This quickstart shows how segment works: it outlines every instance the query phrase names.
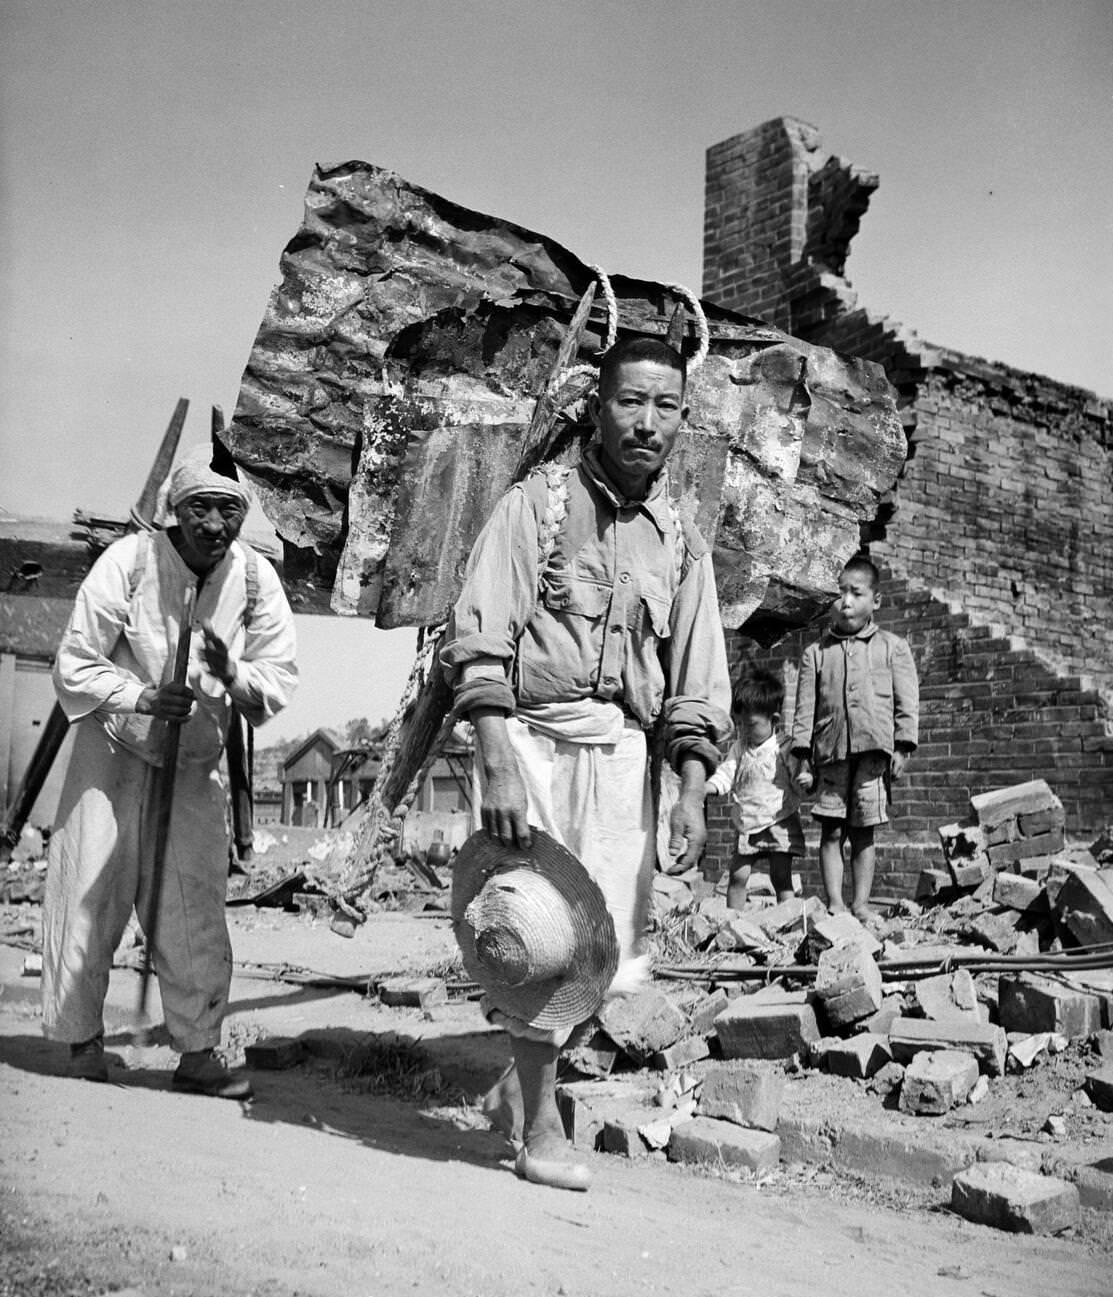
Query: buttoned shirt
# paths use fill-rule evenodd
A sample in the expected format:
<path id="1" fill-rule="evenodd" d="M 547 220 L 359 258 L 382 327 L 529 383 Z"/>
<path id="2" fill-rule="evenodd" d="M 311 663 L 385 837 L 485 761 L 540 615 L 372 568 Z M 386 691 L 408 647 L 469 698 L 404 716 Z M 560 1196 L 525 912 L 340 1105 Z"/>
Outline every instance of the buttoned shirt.
<path id="1" fill-rule="evenodd" d="M 897 746 L 910 752 L 918 743 L 918 679 L 911 650 L 904 639 L 881 629 L 872 620 L 855 635 L 843 637 L 830 630 L 805 649 L 801 662 L 792 730 L 792 748 L 797 754 L 808 754 L 817 765 L 827 763 L 869 751 L 880 751 L 891 755 Z"/>
<path id="2" fill-rule="evenodd" d="M 675 768 L 686 753 L 697 755 L 713 770 L 719 759 L 718 745 L 730 732 L 728 671 L 710 554 L 693 527 L 678 525 L 668 498 L 665 474 L 658 475 L 644 500 L 626 500 L 607 477 L 593 446 L 568 477 L 567 510 L 542 573 L 539 536 L 552 502 L 547 481 L 541 473 L 512 488 L 501 500 L 474 545 L 441 656 L 461 714 L 483 705 L 504 709 L 593 697 L 616 702 L 647 730 L 663 713 L 667 754 Z"/>
<path id="3" fill-rule="evenodd" d="M 54 683 L 61 708 L 72 722 L 93 714 L 114 741 L 155 765 L 161 762 L 166 722 L 135 710 L 142 691 L 170 681 L 187 589 L 195 589 L 198 581 L 163 531 L 145 541 L 135 534 L 115 542 L 99 557 L 81 585 L 54 664 Z M 188 721 L 181 726 L 180 759 L 215 762 L 222 752 L 232 704 L 254 725 L 279 712 L 291 698 L 297 680 L 295 631 L 292 614 L 276 572 L 262 556 L 257 557 L 258 590 L 249 625 L 243 625 L 246 600 L 246 558 L 238 541 L 205 577 L 195 604 L 187 681 L 194 691 L 195 703 Z M 202 656 L 201 620 L 211 621 L 217 635 L 225 641 L 236 670 L 232 684 L 221 683 L 208 669 Z M 150 546 L 136 588 L 130 588 L 142 543 Z"/>

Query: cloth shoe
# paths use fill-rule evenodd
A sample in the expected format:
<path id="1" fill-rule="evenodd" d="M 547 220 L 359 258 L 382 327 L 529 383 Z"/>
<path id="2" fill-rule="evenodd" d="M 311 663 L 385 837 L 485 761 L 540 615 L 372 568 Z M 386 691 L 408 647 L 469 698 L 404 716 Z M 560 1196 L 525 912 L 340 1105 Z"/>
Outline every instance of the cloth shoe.
<path id="1" fill-rule="evenodd" d="M 229 1071 L 221 1060 L 217 1058 L 212 1050 L 183 1053 L 172 1079 L 172 1089 L 180 1092 L 232 1099 L 245 1100 L 253 1098 L 253 1090 L 247 1077 Z"/>
<path id="2" fill-rule="evenodd" d="M 107 1082 L 109 1078 L 107 1063 L 105 1058 L 103 1034 L 99 1034 L 86 1041 L 70 1045 L 69 1075 L 73 1078 L 87 1080 L 100 1083 Z"/>

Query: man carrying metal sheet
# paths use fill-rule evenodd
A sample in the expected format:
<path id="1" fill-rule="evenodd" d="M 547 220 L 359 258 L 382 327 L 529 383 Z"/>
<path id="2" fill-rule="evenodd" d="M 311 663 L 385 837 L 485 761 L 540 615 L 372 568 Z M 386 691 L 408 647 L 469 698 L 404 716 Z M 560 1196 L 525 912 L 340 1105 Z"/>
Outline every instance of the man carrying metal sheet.
<path id="1" fill-rule="evenodd" d="M 54 681 L 61 706 L 77 730 L 50 848 L 44 909 L 43 1026 L 47 1037 L 70 1043 L 70 1074 L 99 1082 L 107 1079 L 102 1014 L 112 960 L 133 908 L 146 928 L 171 1041 L 182 1057 L 172 1080 L 175 1089 L 221 1097 L 250 1098 L 247 1078 L 229 1073 L 217 1057 L 233 962 L 224 913 L 228 860 L 226 797 L 218 766 L 233 710 L 258 725 L 285 707 L 297 682 L 292 613 L 274 568 L 236 542 L 249 504 L 243 486 L 206 468 L 185 462 L 171 474 L 167 501 L 175 520 L 166 530 L 128 536 L 106 549 L 82 584 L 55 662 Z M 189 607 L 195 632 L 181 682 L 174 679 L 175 645 L 187 650 Z M 162 770 L 172 726 L 179 726 L 175 767 Z M 173 795 L 172 813 L 162 836 L 157 826 Z M 152 849 L 159 836 L 166 837 L 163 853 Z"/>
<path id="2" fill-rule="evenodd" d="M 681 518 L 670 497 L 664 468 L 685 415 L 685 359 L 661 339 L 639 338 L 617 343 L 602 359 L 597 393 L 587 401 L 597 435 L 573 470 L 548 467 L 505 494 L 474 546 L 441 657 L 455 694 L 455 709 L 476 727 L 480 817 L 487 834 L 508 846 L 529 848 L 533 824 L 576 855 L 601 889 L 616 930 L 620 959 L 611 994 L 634 991 L 649 973 L 644 937 L 655 858 L 655 830 L 646 733 L 662 721 L 666 758 L 682 781 L 669 844 L 681 868 L 696 863 L 705 840 L 704 782 L 719 762 L 718 744 L 731 733 L 729 678 L 710 553 L 694 528 Z M 516 1172 L 525 1179 L 560 1187 L 587 1188 L 588 1169 L 570 1160 L 555 1102 L 556 1061 L 569 1031 L 542 1031 L 488 1004 L 488 1015 L 511 1033 L 515 1064 L 492 1094 L 487 1110 L 517 1146 Z"/>

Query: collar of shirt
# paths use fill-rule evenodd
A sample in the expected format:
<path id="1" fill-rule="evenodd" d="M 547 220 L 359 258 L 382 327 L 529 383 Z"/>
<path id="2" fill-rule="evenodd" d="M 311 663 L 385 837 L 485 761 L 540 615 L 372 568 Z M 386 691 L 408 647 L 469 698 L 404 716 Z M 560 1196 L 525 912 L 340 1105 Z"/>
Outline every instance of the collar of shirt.
<path id="1" fill-rule="evenodd" d="M 879 630 L 878 624 L 871 619 L 863 628 L 853 635 L 840 635 L 832 627 L 827 630 L 827 640 L 832 643 L 846 643 L 853 639 L 868 640 Z"/>
<path id="2" fill-rule="evenodd" d="M 745 746 L 744 751 L 751 756 L 756 756 L 767 753 L 771 750 L 776 750 L 779 745 L 779 737 L 775 731 L 766 740 L 754 747 Z"/>
<path id="3" fill-rule="evenodd" d="M 650 484 L 647 496 L 644 500 L 632 500 L 621 495 L 606 473 L 600 461 L 598 443 L 590 443 L 584 450 L 581 462 L 586 475 L 613 505 L 617 509 L 641 508 L 652 520 L 663 537 L 670 534 L 673 526 L 668 502 L 667 473 L 660 471 Z"/>

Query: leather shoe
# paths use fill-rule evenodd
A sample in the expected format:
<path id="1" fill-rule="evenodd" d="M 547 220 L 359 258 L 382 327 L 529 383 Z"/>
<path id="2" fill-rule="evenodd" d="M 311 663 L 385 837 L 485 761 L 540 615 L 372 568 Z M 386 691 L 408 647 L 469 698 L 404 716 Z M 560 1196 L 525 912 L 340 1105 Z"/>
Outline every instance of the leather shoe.
<path id="1" fill-rule="evenodd" d="M 192 1053 L 184 1054 L 172 1078 L 172 1089 L 179 1092 L 246 1101 L 254 1096 L 250 1081 L 241 1074 L 230 1072 L 212 1051 L 199 1051 Z"/>
<path id="2" fill-rule="evenodd" d="M 586 1191 L 590 1187 L 592 1175 L 588 1167 L 582 1163 L 533 1156 L 524 1146 L 517 1155 L 514 1165 L 515 1172 L 518 1177 L 533 1183 L 555 1188 L 577 1191 Z"/>
<path id="3" fill-rule="evenodd" d="M 103 1036 L 99 1034 L 87 1041 L 70 1045 L 70 1056 L 68 1072 L 71 1077 L 100 1083 L 108 1082 L 109 1077 L 107 1063 L 105 1058 Z"/>

